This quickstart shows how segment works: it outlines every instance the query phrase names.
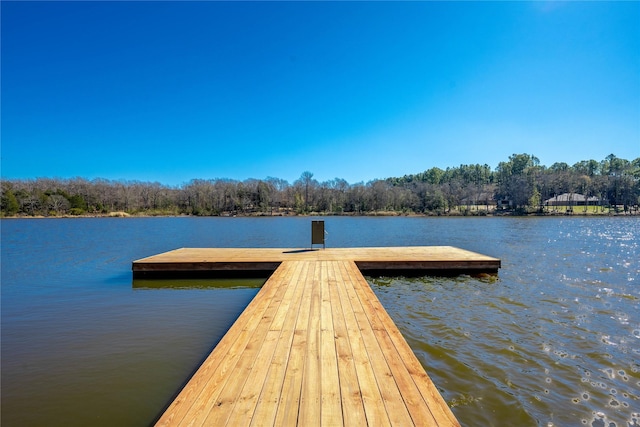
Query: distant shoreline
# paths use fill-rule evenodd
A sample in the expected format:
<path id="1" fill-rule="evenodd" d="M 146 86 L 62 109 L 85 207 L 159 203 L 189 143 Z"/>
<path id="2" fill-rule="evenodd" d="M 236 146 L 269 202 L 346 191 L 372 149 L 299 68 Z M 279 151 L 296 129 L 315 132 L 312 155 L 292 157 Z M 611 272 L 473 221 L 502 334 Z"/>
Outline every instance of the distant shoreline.
<path id="1" fill-rule="evenodd" d="M 457 217 L 474 217 L 478 218 L 487 217 L 633 217 L 640 216 L 640 213 L 628 212 L 604 212 L 600 213 L 586 212 L 570 212 L 516 213 L 509 211 L 476 212 L 468 213 L 460 212 L 438 213 L 418 213 L 384 212 L 351 213 L 310 213 L 306 214 L 290 213 L 241 213 L 214 215 L 165 214 L 115 212 L 73 215 L 69 214 L 51 216 L 33 215 L 0 216 L 0 219 L 58 219 L 99 218 L 222 218 L 264 218 L 287 217 L 412 217 L 416 218 Z"/>
<path id="2" fill-rule="evenodd" d="M 527 154 L 515 154 L 493 171 L 486 165 L 462 165 L 444 170 L 432 168 L 416 174 L 352 184 L 338 178 L 323 182 L 315 180 L 311 172 L 306 171 L 292 184 L 279 178 L 251 179 L 236 181 L 222 178 L 210 179 L 195 179 L 179 187 L 171 187 L 155 182 L 44 178 L 32 180 L 0 180 L 0 216 L 54 217 L 137 216 L 280 216 L 303 215 L 378 216 L 440 216 L 611 215 L 640 214 L 640 188 L 638 184 L 640 169 L 640 157 L 632 161 L 618 158 L 612 154 L 602 161 L 589 160 L 570 166 L 559 162 L 548 168 L 540 165 L 537 157 Z"/>

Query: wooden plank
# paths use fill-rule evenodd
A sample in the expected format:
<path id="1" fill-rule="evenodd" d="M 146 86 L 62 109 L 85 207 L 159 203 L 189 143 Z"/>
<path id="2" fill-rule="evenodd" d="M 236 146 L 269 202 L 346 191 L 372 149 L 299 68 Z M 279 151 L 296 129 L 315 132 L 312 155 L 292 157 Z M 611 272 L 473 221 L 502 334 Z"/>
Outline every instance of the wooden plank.
<path id="1" fill-rule="evenodd" d="M 322 270 L 320 264 L 316 263 L 313 276 L 311 283 L 311 297 L 309 309 L 309 313 L 307 333 L 307 342 L 304 368 L 302 376 L 302 386 L 298 419 L 298 423 L 302 426 L 316 426 L 320 425 L 321 391 L 321 385 L 322 379 L 320 371 L 320 326 L 321 304 L 321 290 Z"/>
<path id="2" fill-rule="evenodd" d="M 345 311 L 350 311 L 350 302 L 346 299 L 345 292 L 340 290 L 344 287 L 344 279 L 341 268 L 341 262 L 332 262 L 329 267 L 329 290 L 332 308 L 332 314 L 335 337 L 335 346 L 340 384 L 340 393 L 343 418 L 345 426 L 359 426 L 366 425 L 367 421 L 362 394 L 360 386 L 347 326 Z"/>
<path id="3" fill-rule="evenodd" d="M 385 408 L 383 396 L 376 380 L 376 375 L 365 346 L 363 331 L 370 332 L 367 328 L 363 329 L 358 324 L 357 318 L 367 318 L 353 288 L 353 283 L 348 272 L 350 265 L 346 262 L 338 263 L 342 276 L 342 286 L 337 287 L 341 297 L 342 306 L 347 307 L 344 312 L 346 326 L 359 385 L 368 426 L 390 426 L 390 420 Z"/>
<path id="4" fill-rule="evenodd" d="M 321 385 L 321 425 L 326 426 L 337 426 L 343 424 L 342 410 L 339 375 L 335 341 L 335 332 L 333 322 L 332 312 L 334 309 L 331 298 L 330 287 L 336 287 L 336 278 L 333 268 L 329 269 L 331 261 L 322 261 L 321 266 L 323 279 L 320 284 L 321 292 L 321 311 L 320 328 L 321 334 L 320 355 L 321 367 L 320 371 Z"/>
<path id="5" fill-rule="evenodd" d="M 303 291 L 295 327 L 293 340 L 282 389 L 280 404 L 277 409 L 276 417 L 274 426 L 293 426 L 297 425 L 303 378 L 303 374 L 306 358 L 307 338 L 307 334 L 309 323 L 312 289 L 311 282 L 307 277 L 313 277 L 316 263 L 304 262 L 301 277 L 303 287 Z"/>
<path id="6" fill-rule="evenodd" d="M 412 419 L 405 405 L 400 391 L 377 340 L 370 318 L 371 314 L 367 303 L 362 301 L 359 295 L 360 293 L 356 287 L 362 284 L 357 279 L 359 272 L 353 263 L 345 263 L 346 271 L 351 279 L 351 285 L 348 289 L 348 292 L 352 293 L 351 301 L 353 306 L 358 307 L 354 311 L 357 323 L 361 331 L 365 349 L 366 349 L 384 405 L 388 417 L 391 424 L 400 426 L 405 425 L 412 425 Z"/>
<path id="7" fill-rule="evenodd" d="M 304 277 L 300 276 L 306 273 L 303 263 L 295 263 L 295 270 L 292 274 L 292 281 L 288 286 L 293 290 L 286 304 L 286 310 L 281 309 L 279 315 L 271 325 L 271 331 L 277 331 L 281 321 L 281 327 L 276 350 L 270 363 L 261 393 L 255 407 L 251 420 L 251 426 L 274 426 L 278 406 L 285 403 L 281 400 L 284 388 L 285 377 L 293 349 L 293 341 L 296 323 L 299 316 L 301 299 L 304 288 Z"/>

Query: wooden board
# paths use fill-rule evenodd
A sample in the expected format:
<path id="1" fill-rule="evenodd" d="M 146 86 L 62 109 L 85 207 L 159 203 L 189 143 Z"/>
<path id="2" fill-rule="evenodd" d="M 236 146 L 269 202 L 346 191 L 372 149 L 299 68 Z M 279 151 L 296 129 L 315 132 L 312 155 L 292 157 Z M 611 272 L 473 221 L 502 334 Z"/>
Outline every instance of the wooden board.
<path id="1" fill-rule="evenodd" d="M 389 316 L 367 283 L 353 260 L 325 259 L 281 260 L 278 268 L 158 421 L 157 426 L 343 426 L 425 425 L 434 426 L 459 426 L 458 422 Z"/>

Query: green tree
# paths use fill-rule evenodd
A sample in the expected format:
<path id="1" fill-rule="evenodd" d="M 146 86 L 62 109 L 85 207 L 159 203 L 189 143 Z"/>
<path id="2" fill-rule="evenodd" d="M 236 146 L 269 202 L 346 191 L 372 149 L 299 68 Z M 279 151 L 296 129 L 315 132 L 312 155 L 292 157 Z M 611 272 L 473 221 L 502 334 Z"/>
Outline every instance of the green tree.
<path id="1" fill-rule="evenodd" d="M 441 183 L 445 173 L 442 169 L 435 167 L 424 172 L 424 178 L 423 182 L 426 182 L 432 184 L 439 184 Z"/>
<path id="2" fill-rule="evenodd" d="M 534 207 L 541 207 L 541 196 L 539 191 L 537 187 L 534 187 L 533 192 L 533 193 L 529 199 L 529 206 Z"/>
<path id="3" fill-rule="evenodd" d="M 18 213 L 20 207 L 16 197 L 13 191 L 10 188 L 3 191 L 1 203 L 2 213 L 10 216 L 14 215 Z"/>
<path id="4" fill-rule="evenodd" d="M 514 154 L 509 157 L 509 162 L 500 162 L 497 169 L 498 193 L 497 195 L 499 199 L 505 199 L 509 200 L 514 204 L 516 208 L 522 207 L 528 204 L 534 186 L 532 181 L 533 173 L 531 177 L 526 174 L 530 170 L 535 170 L 539 165 L 539 159 L 533 155 L 525 154 Z"/>
<path id="5" fill-rule="evenodd" d="M 585 161 L 581 161 L 573 165 L 573 168 L 577 173 L 591 177 L 595 176 L 599 170 L 599 163 L 594 160 L 589 160 Z"/>
<path id="6" fill-rule="evenodd" d="M 87 209 L 87 204 L 84 198 L 80 194 L 76 194 L 69 197 L 70 212 L 75 215 L 79 215 L 85 213 Z"/>

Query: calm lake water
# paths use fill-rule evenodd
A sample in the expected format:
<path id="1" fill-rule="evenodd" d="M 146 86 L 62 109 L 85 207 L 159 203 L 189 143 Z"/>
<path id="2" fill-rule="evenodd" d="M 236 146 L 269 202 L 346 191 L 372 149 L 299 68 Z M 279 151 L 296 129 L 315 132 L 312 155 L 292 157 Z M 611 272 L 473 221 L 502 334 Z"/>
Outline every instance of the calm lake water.
<path id="1" fill-rule="evenodd" d="M 325 218 L 329 247 L 372 246 L 452 245 L 503 259 L 498 276 L 440 278 L 369 277 L 370 283 L 463 426 L 640 426 L 640 218 L 361 218 L 329 217 Z M 311 218 L 92 218 L 1 220 L 1 398 L 2 426 L 145 426 L 152 423 L 257 292 L 260 280 L 133 282 L 130 261 L 180 247 L 309 247 Z"/>

